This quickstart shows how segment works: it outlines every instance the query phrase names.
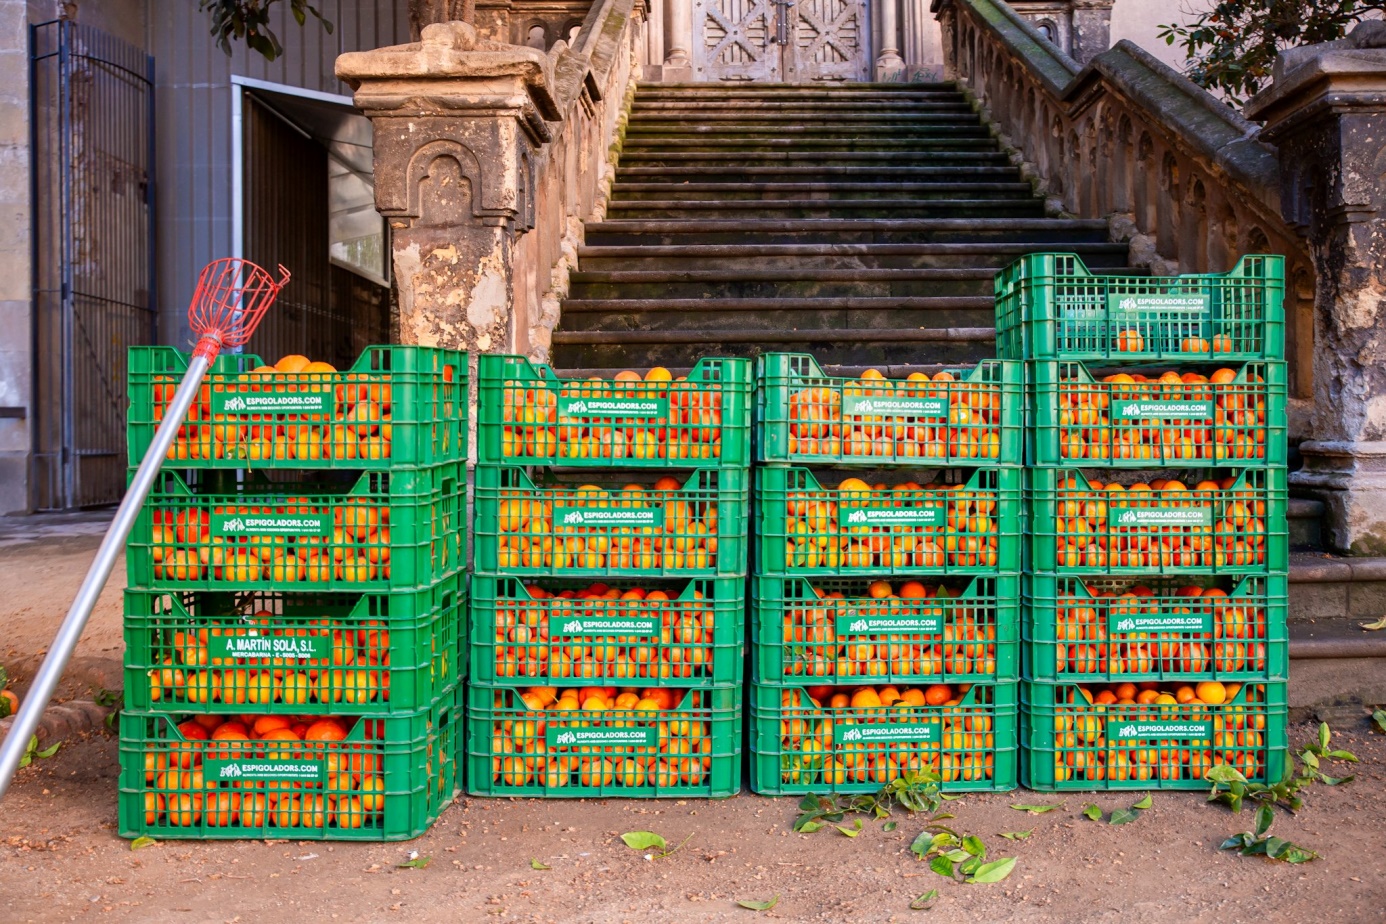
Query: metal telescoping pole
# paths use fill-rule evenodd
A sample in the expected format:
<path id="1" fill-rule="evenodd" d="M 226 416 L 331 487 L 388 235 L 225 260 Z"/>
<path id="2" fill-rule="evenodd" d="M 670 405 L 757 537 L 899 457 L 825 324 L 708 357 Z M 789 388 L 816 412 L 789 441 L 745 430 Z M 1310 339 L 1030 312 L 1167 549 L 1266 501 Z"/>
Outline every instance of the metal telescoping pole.
<path id="1" fill-rule="evenodd" d="M 210 366 L 210 361 L 199 345 L 146 454 L 129 486 L 91 566 L 42 664 L 7 736 L 0 748 L 0 799 L 7 792 L 30 740 L 85 627 L 143 504 Z"/>

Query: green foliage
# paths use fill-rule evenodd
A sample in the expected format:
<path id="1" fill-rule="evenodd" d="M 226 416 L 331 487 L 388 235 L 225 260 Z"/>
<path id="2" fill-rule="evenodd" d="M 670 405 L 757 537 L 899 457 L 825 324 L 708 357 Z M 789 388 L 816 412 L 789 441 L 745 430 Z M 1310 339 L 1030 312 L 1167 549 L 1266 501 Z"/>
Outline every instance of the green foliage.
<path id="1" fill-rule="evenodd" d="M 844 836 L 855 837 L 860 833 L 862 823 L 859 817 L 852 829 L 840 826 L 848 815 L 867 815 L 878 820 L 888 818 L 895 807 L 910 813 L 936 813 L 947 798 L 938 788 L 942 778 L 932 772 L 910 771 L 895 779 L 874 794 L 828 796 L 808 795 L 799 804 L 800 815 L 794 821 L 793 830 L 799 833 L 813 833 L 826 826 L 835 826 Z M 953 817 L 950 815 L 935 815 L 934 820 Z M 895 829 L 893 823 L 887 822 L 886 831 Z"/>
<path id="2" fill-rule="evenodd" d="M 1354 25 L 1376 12 L 1386 10 L 1386 0 L 1221 0 L 1188 24 L 1161 25 L 1161 36 L 1169 45 L 1180 44 L 1188 57 L 1187 76 L 1196 83 L 1212 91 L 1221 91 L 1230 102 L 1239 105 L 1267 85 L 1277 53 L 1288 48 L 1339 39 Z"/>
<path id="3" fill-rule="evenodd" d="M 199 11 L 208 11 L 211 19 L 211 33 L 216 39 L 218 47 L 228 56 L 232 54 L 232 42 L 243 40 L 250 49 L 272 62 L 284 52 L 279 40 L 270 27 L 271 8 L 281 0 L 199 0 Z M 328 34 L 333 32 L 333 24 L 324 18 L 319 11 L 305 0 L 289 0 L 290 11 L 300 27 L 304 25 L 309 14 L 317 19 Z"/>

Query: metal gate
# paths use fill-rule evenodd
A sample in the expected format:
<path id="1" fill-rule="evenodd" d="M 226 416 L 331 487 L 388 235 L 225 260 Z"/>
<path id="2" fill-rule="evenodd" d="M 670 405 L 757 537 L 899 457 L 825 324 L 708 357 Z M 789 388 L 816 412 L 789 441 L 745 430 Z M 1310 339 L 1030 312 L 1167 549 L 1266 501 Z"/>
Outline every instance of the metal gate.
<path id="1" fill-rule="evenodd" d="M 34 272 L 34 373 L 32 482 L 36 507 L 51 510 L 114 503 L 123 495 L 126 482 L 126 348 L 157 341 L 153 232 L 153 59 L 142 51 L 96 30 L 66 20 L 31 26 L 31 123 Z"/>
<path id="2" fill-rule="evenodd" d="M 696 79 L 712 81 L 782 81 L 794 83 L 868 80 L 871 68 L 866 0 L 693 0 L 695 31 L 693 61 Z"/>

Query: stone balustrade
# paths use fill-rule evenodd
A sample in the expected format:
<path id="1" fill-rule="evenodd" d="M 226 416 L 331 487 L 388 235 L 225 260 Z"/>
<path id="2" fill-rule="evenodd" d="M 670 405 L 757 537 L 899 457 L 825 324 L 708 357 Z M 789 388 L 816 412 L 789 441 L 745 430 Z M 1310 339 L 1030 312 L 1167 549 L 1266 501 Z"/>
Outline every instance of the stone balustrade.
<path id="1" fill-rule="evenodd" d="M 1257 127 L 1131 42 L 1122 41 L 1081 68 L 1001 0 L 933 0 L 932 7 L 943 28 L 946 74 L 969 90 L 1055 212 L 1110 219 L 1113 239 L 1130 241 L 1132 262 L 1157 274 L 1226 271 L 1242 253 L 1269 252 L 1287 255 L 1286 319 L 1291 388 L 1291 433 L 1294 440 L 1308 438 L 1313 394 L 1313 313 L 1314 267 L 1303 239 L 1281 216 L 1277 150 L 1257 139 Z"/>
<path id="2" fill-rule="evenodd" d="M 586 220 L 601 219 L 614 173 L 611 159 L 624 127 L 637 76 L 636 53 L 644 39 L 641 0 L 601 0 L 590 7 L 571 45 L 561 38 L 545 49 L 481 38 L 473 27 L 458 21 L 425 26 L 421 42 L 341 55 L 336 74 L 355 89 L 354 102 L 375 125 L 375 203 L 392 227 L 392 259 L 399 300 L 401 341 L 481 352 L 506 351 L 545 357 Z"/>

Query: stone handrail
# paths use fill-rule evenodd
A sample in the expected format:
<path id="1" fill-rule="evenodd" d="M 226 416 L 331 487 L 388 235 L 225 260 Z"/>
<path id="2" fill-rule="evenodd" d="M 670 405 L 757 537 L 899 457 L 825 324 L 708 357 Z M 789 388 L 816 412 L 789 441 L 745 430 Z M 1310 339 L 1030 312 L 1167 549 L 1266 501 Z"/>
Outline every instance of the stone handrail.
<path id="1" fill-rule="evenodd" d="M 1313 266 L 1301 233 L 1282 219 L 1276 149 L 1257 139 L 1258 127 L 1134 44 L 1124 40 L 1080 68 L 1002 0 L 933 0 L 932 9 L 942 25 L 946 72 L 972 96 L 1026 175 L 1046 195 L 1051 212 L 1110 219 L 1113 239 L 1131 242 L 1131 262 L 1159 274 L 1226 271 L 1242 253 L 1273 252 L 1287 256 L 1286 320 L 1292 399 L 1291 434 L 1305 436 L 1313 391 Z"/>
<path id="2" fill-rule="evenodd" d="M 392 264 L 400 304 L 400 341 L 483 352 L 507 351 L 545 358 L 585 221 L 602 218 L 638 70 L 635 53 L 643 39 L 643 0 L 600 0 L 592 5 L 571 47 L 561 40 L 548 51 L 479 38 L 472 26 L 455 22 L 426 26 L 420 42 L 339 56 L 336 74 L 355 89 L 354 103 L 372 120 L 375 131 L 376 204 L 392 227 Z"/>

